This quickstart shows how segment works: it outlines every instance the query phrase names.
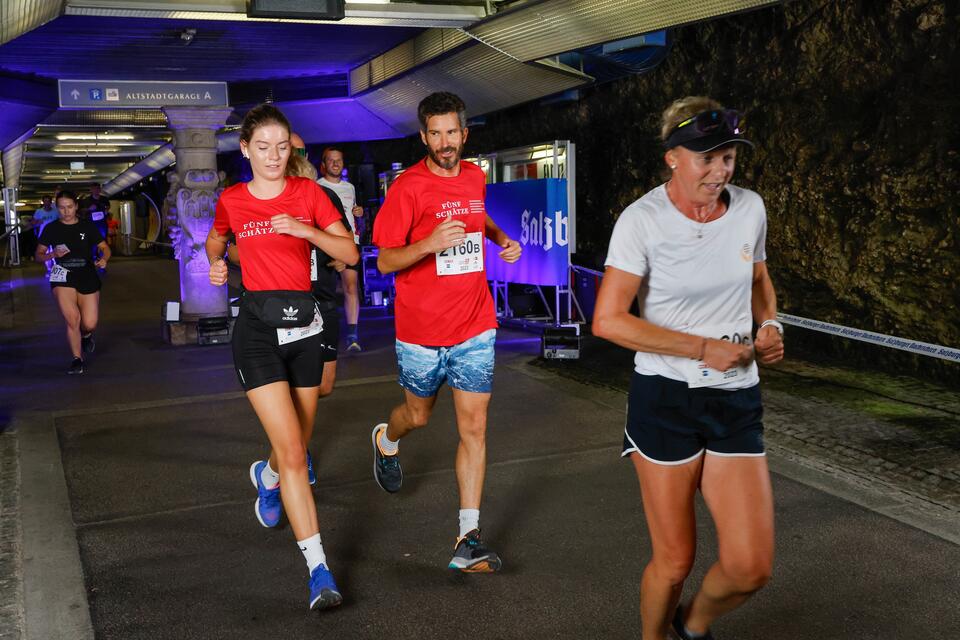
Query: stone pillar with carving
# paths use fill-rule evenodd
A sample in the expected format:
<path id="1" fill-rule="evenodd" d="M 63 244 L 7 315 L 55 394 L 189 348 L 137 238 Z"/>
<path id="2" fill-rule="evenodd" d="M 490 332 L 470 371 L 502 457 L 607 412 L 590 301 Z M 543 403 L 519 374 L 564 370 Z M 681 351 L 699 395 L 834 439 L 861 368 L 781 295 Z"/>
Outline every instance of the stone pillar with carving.
<path id="1" fill-rule="evenodd" d="M 164 107 L 168 125 L 174 135 L 174 149 L 179 187 L 176 191 L 175 199 L 180 231 L 179 248 L 181 303 L 181 320 L 191 321 L 204 317 L 228 316 L 227 286 L 215 287 L 209 284 L 208 277 L 209 266 L 204 249 L 205 240 L 213 222 L 221 179 L 217 167 L 217 147 L 216 132 L 223 127 L 232 110 L 228 108 L 194 107 Z"/>

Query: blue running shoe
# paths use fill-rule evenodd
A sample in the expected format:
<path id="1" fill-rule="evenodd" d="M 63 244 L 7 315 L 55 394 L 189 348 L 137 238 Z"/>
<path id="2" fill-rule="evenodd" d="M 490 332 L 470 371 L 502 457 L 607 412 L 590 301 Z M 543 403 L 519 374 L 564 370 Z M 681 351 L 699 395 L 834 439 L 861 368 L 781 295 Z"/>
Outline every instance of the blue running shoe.
<path id="1" fill-rule="evenodd" d="M 255 461 L 250 468 L 250 477 L 251 481 L 258 492 L 258 497 L 255 503 L 255 514 L 262 526 L 270 528 L 278 526 L 282 512 L 282 507 L 279 484 L 275 488 L 269 489 L 264 486 L 261 477 L 261 473 L 268 461 Z"/>
<path id="2" fill-rule="evenodd" d="M 309 582 L 310 603 L 308 607 L 312 610 L 321 610 L 337 606 L 342 603 L 342 597 L 335 583 L 332 575 L 324 564 L 320 564 L 312 571 Z"/>
<path id="3" fill-rule="evenodd" d="M 306 454 L 307 458 L 308 481 L 310 485 L 315 485 L 316 481 L 316 476 L 314 470 L 312 457 L 308 449 Z"/>

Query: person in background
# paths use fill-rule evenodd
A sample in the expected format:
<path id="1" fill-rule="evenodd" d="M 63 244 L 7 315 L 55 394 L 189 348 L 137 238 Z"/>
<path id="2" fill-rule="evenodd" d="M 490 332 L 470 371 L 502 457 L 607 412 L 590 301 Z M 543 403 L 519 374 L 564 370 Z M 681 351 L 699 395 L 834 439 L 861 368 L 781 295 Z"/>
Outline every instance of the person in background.
<path id="1" fill-rule="evenodd" d="M 359 245 L 359 238 L 356 218 L 363 218 L 363 209 L 356 204 L 356 193 L 354 185 L 343 179 L 344 162 L 342 150 L 333 147 L 323 149 L 320 166 L 321 176 L 318 181 L 320 185 L 336 192 L 346 212 L 355 242 Z M 358 329 L 359 311 L 359 277 L 361 265 L 359 264 L 340 270 L 344 298 L 344 309 L 346 318 L 348 351 L 361 351 Z"/>
<path id="2" fill-rule="evenodd" d="M 98 323 L 101 282 L 96 269 L 105 269 L 112 253 L 96 226 L 88 220 L 79 220 L 77 196 L 71 192 L 63 190 L 55 196 L 60 219 L 47 224 L 40 236 L 35 258 L 39 262 L 54 261 L 49 278 L 51 288 L 65 322 L 68 342 L 73 358 L 67 373 L 72 374 L 82 374 L 84 370 L 83 354 L 92 353 L 95 349 L 94 333 Z M 95 252 L 100 254 L 93 260 Z"/>
<path id="3" fill-rule="evenodd" d="M 93 182 L 90 186 L 90 195 L 83 199 L 80 204 L 80 210 L 81 218 L 92 221 L 97 227 L 104 239 L 109 238 L 110 200 L 101 194 L 101 185 Z"/>
<path id="4" fill-rule="evenodd" d="M 34 253 L 39 241 L 39 238 L 47 224 L 59 219 L 59 212 L 55 205 L 50 195 L 43 195 L 41 207 L 35 210 L 32 217 L 31 226 L 33 238 L 29 252 Z M 48 273 L 54 262 L 50 261 L 46 264 Z"/>
<path id="5" fill-rule="evenodd" d="M 712 639 L 709 628 L 720 616 L 737 608 L 768 582 L 772 570 L 774 547 L 773 498 L 763 439 L 762 409 L 757 362 L 772 364 L 783 359 L 782 325 L 777 321 L 776 296 L 766 265 L 767 216 L 759 194 L 731 184 L 739 148 L 752 144 L 744 138 L 742 114 L 705 97 L 689 97 L 673 102 L 661 115 L 661 137 L 670 178 L 624 209 L 613 230 L 592 324 L 593 334 L 636 352 L 629 394 L 622 456 L 629 458 L 637 473 L 653 554 L 642 576 L 640 600 L 642 639 L 665 640 L 670 626 L 681 640 Z M 680 606 L 684 582 L 694 564 L 697 538 L 695 495 L 700 489 L 717 531 L 719 554 L 688 606 Z M 630 312 L 640 290 L 640 316 Z"/>

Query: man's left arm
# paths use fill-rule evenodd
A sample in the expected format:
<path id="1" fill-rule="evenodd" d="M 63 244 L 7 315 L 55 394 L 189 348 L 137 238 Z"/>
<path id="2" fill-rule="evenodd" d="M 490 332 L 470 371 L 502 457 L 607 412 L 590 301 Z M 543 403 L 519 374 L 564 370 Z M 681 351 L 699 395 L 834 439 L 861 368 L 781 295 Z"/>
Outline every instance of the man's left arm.
<path id="1" fill-rule="evenodd" d="M 510 238 L 492 219 L 488 213 L 485 220 L 485 237 L 489 239 L 503 249 L 498 255 L 506 262 L 514 263 L 520 258 L 522 251 L 520 244 L 516 241 Z"/>

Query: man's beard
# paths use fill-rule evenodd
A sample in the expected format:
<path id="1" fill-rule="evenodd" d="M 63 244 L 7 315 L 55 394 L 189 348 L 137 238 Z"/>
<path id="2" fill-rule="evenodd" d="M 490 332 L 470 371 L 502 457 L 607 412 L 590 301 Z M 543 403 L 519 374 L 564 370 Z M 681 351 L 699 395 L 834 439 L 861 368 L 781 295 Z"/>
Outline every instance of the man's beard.
<path id="1" fill-rule="evenodd" d="M 455 168 L 460 161 L 463 150 L 463 145 L 456 147 L 449 146 L 441 148 L 435 152 L 432 148 L 428 147 L 428 155 L 433 162 L 444 170 L 450 170 Z M 455 152 L 453 157 L 448 160 L 442 158 L 439 154 L 444 153 L 450 151 Z"/>

